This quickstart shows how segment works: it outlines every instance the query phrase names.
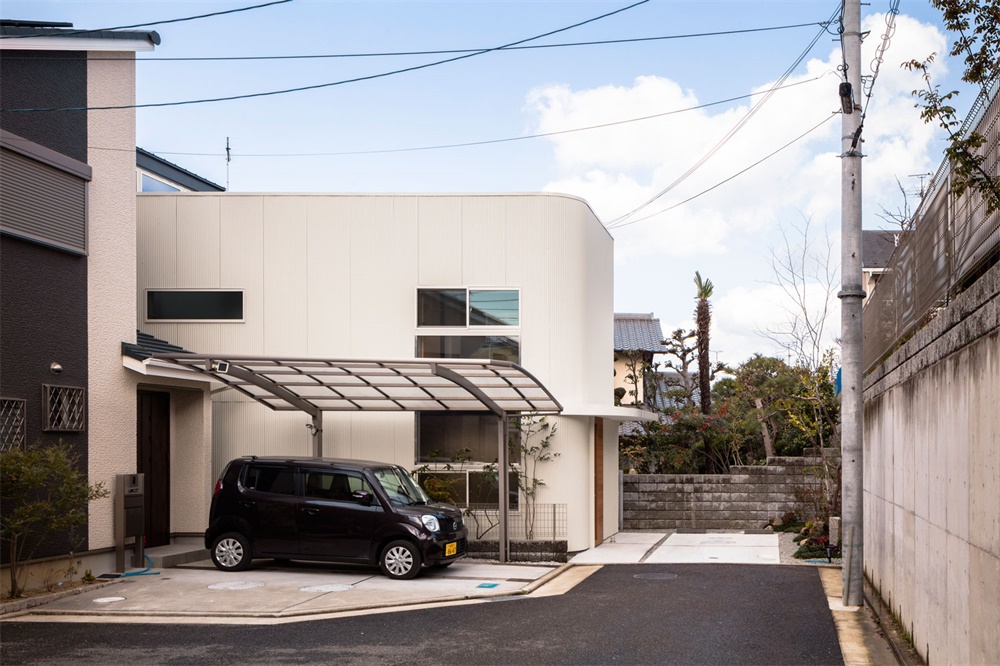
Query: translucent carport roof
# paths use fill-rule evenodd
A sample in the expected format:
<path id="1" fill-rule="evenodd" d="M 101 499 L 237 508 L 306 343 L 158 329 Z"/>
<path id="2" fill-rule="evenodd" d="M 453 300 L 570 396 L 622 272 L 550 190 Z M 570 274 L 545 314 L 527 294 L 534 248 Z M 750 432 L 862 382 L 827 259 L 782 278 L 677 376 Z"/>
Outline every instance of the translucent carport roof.
<path id="1" fill-rule="evenodd" d="M 169 362 L 211 376 L 275 410 L 282 411 L 299 410 L 316 417 L 320 412 L 397 411 L 490 411 L 498 415 L 509 412 L 530 413 L 560 413 L 562 406 L 537 379 L 519 365 L 505 361 L 468 359 L 348 360 L 217 355 L 186 353 L 154 353 L 151 358 Z"/>

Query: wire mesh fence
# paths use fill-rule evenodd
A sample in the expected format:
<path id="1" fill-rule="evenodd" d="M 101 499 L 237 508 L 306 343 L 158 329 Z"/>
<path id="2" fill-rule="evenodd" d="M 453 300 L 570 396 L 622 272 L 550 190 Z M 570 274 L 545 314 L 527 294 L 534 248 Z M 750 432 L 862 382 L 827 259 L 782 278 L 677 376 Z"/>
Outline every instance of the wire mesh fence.
<path id="1" fill-rule="evenodd" d="M 567 538 L 567 505 L 536 503 L 532 506 L 522 501 L 516 510 L 509 510 L 508 534 L 511 541 L 536 541 L 563 540 Z M 495 504 L 471 504 L 463 510 L 470 540 L 497 540 L 499 532 L 499 506 Z"/>
<path id="2" fill-rule="evenodd" d="M 972 187 L 959 196 L 952 194 L 952 171 L 947 160 L 938 169 L 916 211 L 904 231 L 885 271 L 881 276 L 865 307 L 863 319 L 863 366 L 869 372 L 932 318 L 958 293 L 965 289 L 983 270 L 996 261 L 1000 250 L 1000 211 L 989 212 L 983 195 Z M 977 98 L 964 125 L 986 138 L 979 153 L 984 157 L 983 168 L 995 180 L 1000 172 L 1000 79 Z"/>

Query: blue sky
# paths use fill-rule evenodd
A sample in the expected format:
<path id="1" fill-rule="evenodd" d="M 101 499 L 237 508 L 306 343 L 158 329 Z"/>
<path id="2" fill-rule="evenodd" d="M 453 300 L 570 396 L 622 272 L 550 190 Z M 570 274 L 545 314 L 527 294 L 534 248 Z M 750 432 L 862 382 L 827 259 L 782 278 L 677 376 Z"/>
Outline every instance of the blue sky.
<path id="1" fill-rule="evenodd" d="M 248 154 L 368 151 L 496 139 L 617 121 L 744 95 L 774 84 L 820 30 L 814 26 L 754 33 L 610 45 L 494 52 L 428 69 L 326 89 L 249 100 L 137 110 L 137 144 L 224 185 L 228 176 L 223 151 L 228 136 L 235 156 L 229 168 L 230 188 L 237 191 L 377 192 L 558 191 L 583 196 L 606 222 L 641 204 L 698 161 L 749 110 L 747 100 L 618 127 L 493 145 L 418 152 L 314 157 L 252 157 Z M 792 230 L 808 217 L 815 232 L 828 232 L 839 257 L 839 117 L 764 163 L 688 204 L 645 221 L 611 230 L 616 240 L 616 311 L 655 312 L 666 331 L 692 322 L 695 269 L 715 282 L 715 338 L 721 359 L 738 363 L 755 351 L 776 353 L 774 344 L 755 332 L 781 324 L 781 299 L 770 281 L 769 252 L 781 243 L 780 227 Z M 629 2 L 336 2 L 299 0 L 254 11 L 156 27 L 163 44 L 145 57 L 346 53 L 493 47 L 563 27 L 627 6 Z M 937 12 L 926 2 L 904 2 L 870 105 L 865 151 L 865 228 L 886 227 L 877 212 L 903 205 L 896 178 L 910 191 L 920 183 L 909 175 L 937 169 L 943 140 L 919 120 L 909 92 L 920 83 L 900 70 L 899 61 L 947 51 Z M 654 212 L 705 190 L 807 131 L 838 108 L 836 63 L 840 49 L 832 34 L 824 34 L 789 80 L 803 85 L 777 93 L 723 150 L 644 213 Z M 438 60 L 447 55 L 368 58 L 223 62 L 146 62 L 136 65 L 139 104 L 282 89 L 369 75 Z M 649 37 L 815 23 L 830 18 L 840 3 L 814 0 L 787 2 L 655 1 L 537 42 L 545 43 Z M 3 18 L 71 21 L 79 28 L 108 27 L 191 15 L 255 4 L 251 2 L 6 1 Z M 886 0 L 861 7 L 867 30 L 864 74 L 885 29 Z M 942 57 L 933 73 L 945 88 L 955 87 L 959 66 Z M 968 92 L 959 98 L 960 110 L 973 102 Z"/>

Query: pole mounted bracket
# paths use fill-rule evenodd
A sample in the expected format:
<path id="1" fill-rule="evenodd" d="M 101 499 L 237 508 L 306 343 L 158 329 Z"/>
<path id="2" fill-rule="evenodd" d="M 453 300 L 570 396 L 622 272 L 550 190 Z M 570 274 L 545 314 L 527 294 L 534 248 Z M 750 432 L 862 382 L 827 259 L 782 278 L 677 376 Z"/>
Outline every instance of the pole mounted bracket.
<path id="1" fill-rule="evenodd" d="M 837 296 L 839 299 L 852 298 L 864 298 L 867 296 L 867 292 L 863 289 L 857 288 L 851 289 L 845 289 L 838 292 Z"/>

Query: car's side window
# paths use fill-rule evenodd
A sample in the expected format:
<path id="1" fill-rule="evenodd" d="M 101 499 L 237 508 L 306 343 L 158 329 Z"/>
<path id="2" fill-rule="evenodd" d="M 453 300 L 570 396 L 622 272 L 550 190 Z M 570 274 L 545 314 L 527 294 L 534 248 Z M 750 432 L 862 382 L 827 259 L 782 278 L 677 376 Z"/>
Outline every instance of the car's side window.
<path id="1" fill-rule="evenodd" d="M 305 470 L 305 497 L 313 499 L 321 499 L 346 502 L 356 502 L 351 493 L 356 490 L 365 490 L 371 493 L 371 487 L 364 478 L 357 474 L 343 471 L 317 470 Z"/>
<path id="2" fill-rule="evenodd" d="M 244 487 L 261 492 L 289 495 L 295 495 L 294 470 L 283 467 L 260 465 L 249 465 L 243 483 Z"/>

